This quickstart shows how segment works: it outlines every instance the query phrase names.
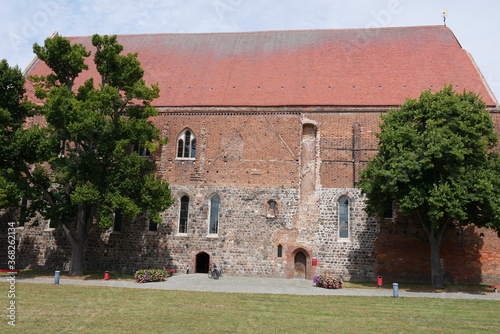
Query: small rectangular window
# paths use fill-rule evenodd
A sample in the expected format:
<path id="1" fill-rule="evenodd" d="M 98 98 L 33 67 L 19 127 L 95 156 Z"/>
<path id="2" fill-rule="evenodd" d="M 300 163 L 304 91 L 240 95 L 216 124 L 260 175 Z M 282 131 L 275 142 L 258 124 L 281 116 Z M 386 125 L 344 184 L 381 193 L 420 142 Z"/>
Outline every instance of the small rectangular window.
<path id="1" fill-rule="evenodd" d="M 149 225 L 148 230 L 151 231 L 158 231 L 158 224 L 154 222 L 150 219 L 149 221 Z"/>
<path id="2" fill-rule="evenodd" d="M 139 156 L 144 157 L 148 157 L 150 156 L 150 152 L 149 151 L 145 146 L 137 144 L 134 144 L 134 152 L 136 152 Z"/>
<path id="3" fill-rule="evenodd" d="M 273 200 L 271 200 L 267 202 L 267 216 L 270 217 L 276 217 L 277 213 L 277 202 Z"/>
<path id="4" fill-rule="evenodd" d="M 384 213 L 384 218 L 387 219 L 393 219 L 394 217 L 394 203 L 393 201 L 389 201 L 391 202 L 387 204 L 386 209 Z"/>

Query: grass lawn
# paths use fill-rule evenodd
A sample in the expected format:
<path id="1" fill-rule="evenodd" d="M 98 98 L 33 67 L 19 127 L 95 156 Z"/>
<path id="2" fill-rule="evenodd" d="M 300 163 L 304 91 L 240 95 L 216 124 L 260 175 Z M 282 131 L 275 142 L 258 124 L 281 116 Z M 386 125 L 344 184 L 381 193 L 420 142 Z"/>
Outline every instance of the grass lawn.
<path id="1" fill-rule="evenodd" d="M 8 283 L 0 283 L 0 308 L 4 314 L 1 318 L 0 333 L 202 333 L 475 333 L 500 332 L 500 303 L 496 301 L 419 298 L 306 296 L 256 294 L 210 293 L 65 285 L 23 283 L 18 281 L 16 285 L 16 328 L 7 325 L 8 290 Z"/>

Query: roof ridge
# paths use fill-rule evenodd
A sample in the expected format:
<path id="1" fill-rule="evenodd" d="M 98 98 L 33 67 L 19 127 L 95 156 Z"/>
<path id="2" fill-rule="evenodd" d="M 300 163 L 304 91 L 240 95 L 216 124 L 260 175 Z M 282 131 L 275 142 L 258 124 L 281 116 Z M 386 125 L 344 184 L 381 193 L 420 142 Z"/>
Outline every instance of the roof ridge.
<path id="1" fill-rule="evenodd" d="M 149 33 L 127 34 L 102 34 L 105 35 L 116 35 L 120 37 L 157 36 L 172 35 L 226 35 L 249 34 L 277 33 L 290 32 L 312 32 L 343 31 L 384 30 L 401 30 L 421 28 L 428 29 L 443 28 L 450 31 L 449 27 L 441 25 L 421 25 L 419 26 L 406 26 L 384 27 L 358 28 L 345 28 L 337 29 L 333 28 L 315 29 L 302 29 L 266 30 L 244 31 L 220 32 L 171 32 Z M 81 36 L 66 36 L 66 38 L 74 39 L 88 37 L 83 35 Z"/>

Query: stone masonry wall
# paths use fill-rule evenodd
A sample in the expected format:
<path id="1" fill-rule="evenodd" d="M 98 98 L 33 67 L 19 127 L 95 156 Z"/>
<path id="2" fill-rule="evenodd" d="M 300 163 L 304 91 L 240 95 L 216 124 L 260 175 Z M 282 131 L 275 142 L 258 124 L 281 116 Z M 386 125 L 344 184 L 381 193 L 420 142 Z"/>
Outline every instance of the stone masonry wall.
<path id="1" fill-rule="evenodd" d="M 256 188 L 189 186 L 175 186 L 172 191 L 177 202 L 163 214 L 163 222 L 159 227 L 157 232 L 145 232 L 146 224 L 125 223 L 120 233 L 112 232 L 103 234 L 103 241 L 108 245 L 102 249 L 96 244 L 86 253 L 87 259 L 98 257 L 100 264 L 94 267 L 89 262 L 89 267 L 102 270 L 131 270 L 135 268 L 161 267 L 174 268 L 182 272 L 187 272 L 188 266 L 195 272 L 197 254 L 204 252 L 210 256 L 210 261 L 222 264 L 228 275 L 243 276 L 287 277 L 292 275 L 290 265 L 293 261 L 293 250 L 299 248 L 309 252 L 308 256 L 317 260 L 318 266 L 314 268 L 309 264 L 309 269 L 315 272 L 331 272 L 343 275 L 346 279 L 374 279 L 374 259 L 373 242 L 376 236 L 376 225 L 372 223 L 366 224 L 366 218 L 362 213 L 362 203 L 357 189 L 334 189 L 322 190 L 322 200 L 319 205 L 323 218 L 321 223 L 302 233 L 294 221 L 297 211 L 298 194 L 294 189 L 278 188 Z M 351 219 L 351 237 L 346 241 L 338 241 L 338 218 L 336 200 L 342 195 L 348 195 L 352 200 Z M 217 235 L 208 235 L 209 199 L 214 193 L 221 197 L 219 230 Z M 190 197 L 188 227 L 188 234 L 178 234 L 179 206 L 179 198 L 185 195 Z M 277 217 L 268 217 L 265 203 L 270 200 L 275 200 L 278 204 Z M 277 251 L 278 244 L 283 246 L 283 257 L 278 257 Z M 313 235 L 315 239 L 304 238 L 304 233 Z"/>
<path id="2" fill-rule="evenodd" d="M 157 231 L 149 231 L 148 218 L 144 214 L 134 222 L 125 221 L 121 231 L 104 230 L 92 225 L 85 254 L 85 270 L 117 270 L 127 272 L 142 268 L 174 268 L 181 272 L 196 271 L 197 255 L 206 254 L 212 262 L 223 264 L 227 274 L 243 276 L 297 277 L 296 256 L 302 252 L 306 260 L 304 277 L 309 278 L 318 273 L 332 272 L 354 280 L 372 280 L 379 275 L 404 281 L 428 281 L 428 251 L 423 234 L 419 227 L 409 223 L 377 222 L 365 214 L 362 194 L 355 186 L 359 178 L 359 172 L 376 152 L 380 110 L 310 108 L 301 112 L 298 108 L 279 107 L 265 110 L 235 107 L 230 110 L 198 109 L 192 112 L 184 108 L 163 109 L 152 121 L 170 141 L 151 156 L 157 163 L 158 175 L 170 183 L 176 202 L 163 215 Z M 500 278 L 499 238 L 491 231 L 472 227 L 448 233 L 443 244 L 443 264 L 448 279 L 470 282 L 498 282 Z M 71 248 L 61 228 L 50 228 L 47 222 L 37 219 L 17 229 L 19 268 L 68 269 Z M 192 131 L 197 140 L 196 159 L 177 159 L 177 137 L 185 129 Z M 349 239 L 339 238 L 338 225 L 338 201 L 341 196 L 349 198 Z M 215 193 L 221 198 L 218 235 L 208 235 L 210 199 Z M 180 197 L 189 196 L 188 234 L 178 234 Z M 4 263 L 6 236 L 4 232 L 0 236 L 0 258 Z M 268 211 L 269 200 L 277 202 L 277 214 L 273 218 Z M 4 212 L 2 220 L 15 219 L 15 214 Z M 305 157 L 309 159 L 310 168 L 301 168 Z M 307 171 L 308 184 L 304 186 L 302 178 Z M 278 246 L 282 246 L 282 256 L 278 257 Z M 498 113 L 493 113 L 498 128 Z M 304 147 L 311 151 L 302 155 Z"/>

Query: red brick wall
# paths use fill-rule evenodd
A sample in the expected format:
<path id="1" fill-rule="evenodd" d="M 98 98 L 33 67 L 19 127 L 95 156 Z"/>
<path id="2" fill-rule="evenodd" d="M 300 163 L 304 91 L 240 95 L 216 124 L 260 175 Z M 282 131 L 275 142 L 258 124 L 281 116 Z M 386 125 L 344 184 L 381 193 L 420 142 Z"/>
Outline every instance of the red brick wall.
<path id="1" fill-rule="evenodd" d="M 206 113 L 193 115 L 185 114 L 171 114 L 164 114 L 163 134 L 169 137 L 169 141 L 162 149 L 162 160 L 159 164 L 159 171 L 161 175 L 173 184 L 183 184 L 226 185 L 248 187 L 268 186 L 275 187 L 296 187 L 298 179 L 298 157 L 301 130 L 300 117 L 297 113 L 254 114 L 228 114 L 222 113 L 210 114 Z M 193 161 L 176 159 L 177 136 L 186 128 L 190 128 L 197 138 L 197 158 Z"/>
<path id="2" fill-rule="evenodd" d="M 472 225 L 464 228 L 455 228 L 447 231 L 442 243 L 441 256 L 446 281 L 462 283 L 497 283 L 500 278 L 500 239 L 492 229 L 478 228 Z M 375 248 L 377 265 L 376 274 L 392 281 L 430 282 L 430 250 L 426 236 L 421 226 L 410 223 L 395 223 L 386 220 L 380 224 L 380 232 L 375 243 Z"/>
<path id="3" fill-rule="evenodd" d="M 304 114 L 300 113 L 283 113 L 279 112 L 246 114 L 242 113 L 201 113 L 195 114 L 166 112 L 159 116 L 155 123 L 162 128 L 162 134 L 169 137 L 169 142 L 161 149 L 162 161 L 158 162 L 160 174 L 172 183 L 179 184 L 193 184 L 201 178 L 203 184 L 210 185 L 218 184 L 249 187 L 262 186 L 297 187 L 299 175 L 300 146 L 302 123 L 309 122 L 316 123 L 319 130 L 320 174 L 322 188 L 337 188 L 352 187 L 354 182 L 353 178 L 358 175 L 364 163 L 376 153 L 377 141 L 374 133 L 378 132 L 379 112 L 358 112 L 317 112 Z M 198 139 L 197 161 L 181 160 L 176 159 L 177 136 L 186 128 L 191 129 Z M 354 128 L 357 124 L 360 136 L 355 141 Z M 353 156 L 353 147 L 357 153 Z"/>

